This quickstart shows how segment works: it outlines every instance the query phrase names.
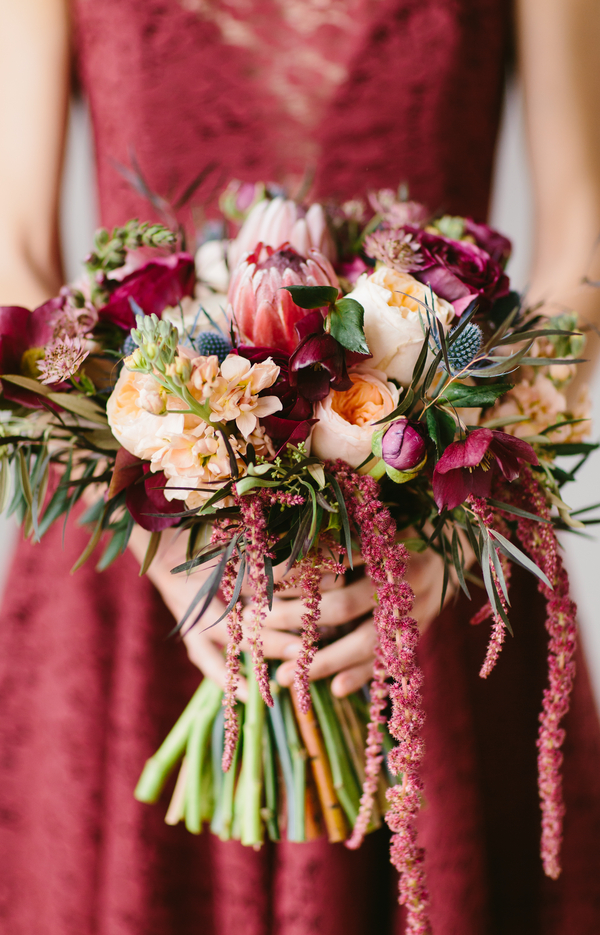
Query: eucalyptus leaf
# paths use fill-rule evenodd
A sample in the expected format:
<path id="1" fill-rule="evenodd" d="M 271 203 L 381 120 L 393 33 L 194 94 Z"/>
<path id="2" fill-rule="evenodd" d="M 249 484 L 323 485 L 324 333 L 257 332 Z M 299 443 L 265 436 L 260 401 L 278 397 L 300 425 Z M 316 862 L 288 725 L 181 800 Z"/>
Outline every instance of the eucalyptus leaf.
<path id="1" fill-rule="evenodd" d="M 458 383 L 454 383 L 447 386 L 437 400 L 441 403 L 447 402 L 458 408 L 487 407 L 493 405 L 497 399 L 512 388 L 512 384 L 488 384 L 476 386 L 469 386 Z"/>
<path id="2" fill-rule="evenodd" d="M 87 397 L 71 393 L 51 392 L 47 394 L 48 399 L 60 406 L 62 408 L 88 420 L 103 425 L 107 425 L 107 420 L 106 415 L 100 407 Z"/>
<path id="3" fill-rule="evenodd" d="M 492 529 L 490 533 L 501 545 L 505 554 L 524 568 L 532 573 L 551 589 L 553 586 L 545 574 L 531 559 L 516 546 L 497 531 Z"/>

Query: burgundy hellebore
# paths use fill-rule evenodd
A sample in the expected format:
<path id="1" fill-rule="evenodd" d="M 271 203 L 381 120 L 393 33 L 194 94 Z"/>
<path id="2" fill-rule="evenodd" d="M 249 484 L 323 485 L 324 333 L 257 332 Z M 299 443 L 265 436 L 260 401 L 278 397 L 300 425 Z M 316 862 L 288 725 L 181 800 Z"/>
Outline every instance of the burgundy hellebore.
<path id="1" fill-rule="evenodd" d="M 181 252 L 153 259 L 123 278 L 112 292 L 106 305 L 99 310 L 99 319 L 111 322 L 127 331 L 135 326 L 135 316 L 131 307 L 130 298 L 148 315 L 155 313 L 159 318 L 166 307 L 176 307 L 183 297 L 193 295 L 195 284 L 194 258 L 188 253 Z M 106 284 L 110 286 L 111 280 L 107 280 Z"/>
<path id="2" fill-rule="evenodd" d="M 494 473 L 498 471 L 510 482 L 518 477 L 520 464 L 524 461 L 536 466 L 539 460 L 529 444 L 506 433 L 485 428 L 473 430 L 464 440 L 451 443 L 446 449 L 435 467 L 433 475 L 433 493 L 439 512 L 444 508 L 453 509 L 465 501 L 469 495 L 482 498 L 489 497 Z"/>
<path id="3" fill-rule="evenodd" d="M 426 453 L 426 445 L 420 434 L 405 417 L 401 417 L 390 425 L 382 438 L 381 445 L 381 455 L 386 464 L 400 472 L 409 472 L 414 470 L 423 463 Z"/>
<path id="4" fill-rule="evenodd" d="M 289 359 L 289 373 L 290 385 L 297 387 L 299 395 L 312 402 L 316 402 L 327 397 L 331 389 L 342 391 L 348 391 L 353 385 L 347 373 L 346 360 L 346 351 L 332 335 L 325 332 L 323 314 L 319 309 L 306 315 L 295 327 L 299 339 L 299 343 Z"/>
<path id="5" fill-rule="evenodd" d="M 36 378 L 35 362 L 43 352 L 43 348 L 51 341 L 54 329 L 54 321 L 66 302 L 64 295 L 48 301 L 32 311 L 23 307 L 14 306 L 0 307 L 0 374 L 20 375 Z M 39 408 L 49 405 L 54 408 L 43 396 L 17 386 L 6 381 L 2 385 L 4 397 L 29 408 Z"/>
<path id="6" fill-rule="evenodd" d="M 160 531 L 177 523 L 184 508 L 180 500 L 167 501 L 163 491 L 166 485 L 166 477 L 162 471 L 155 473 L 150 472 L 150 465 L 133 455 L 124 448 L 120 448 L 117 453 L 114 470 L 107 496 L 112 499 L 124 490 L 126 491 L 126 505 L 134 520 L 143 528 L 149 531 Z"/>

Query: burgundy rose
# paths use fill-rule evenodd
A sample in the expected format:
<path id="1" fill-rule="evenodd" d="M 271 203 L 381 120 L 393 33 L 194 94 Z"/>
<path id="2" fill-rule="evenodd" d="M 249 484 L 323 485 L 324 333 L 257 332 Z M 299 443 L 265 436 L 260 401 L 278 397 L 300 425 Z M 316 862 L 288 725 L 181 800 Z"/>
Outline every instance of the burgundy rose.
<path id="1" fill-rule="evenodd" d="M 177 306 L 183 297 L 193 295 L 195 283 L 194 258 L 188 253 L 181 252 L 165 257 L 153 259 L 123 278 L 114 288 L 106 305 L 99 310 L 99 320 L 111 322 L 127 331 L 135 326 L 135 317 L 131 307 L 130 298 L 148 315 L 153 313 L 160 317 L 165 308 Z"/>
<path id="2" fill-rule="evenodd" d="M 524 441 L 502 432 L 485 428 L 473 430 L 464 440 L 451 443 L 445 450 L 435 467 L 433 475 L 433 493 L 439 512 L 444 508 L 453 509 L 465 501 L 469 495 L 485 498 L 489 496 L 494 473 L 499 472 L 510 482 L 518 476 L 521 462 L 537 465 L 538 459 L 532 447 Z"/>
<path id="3" fill-rule="evenodd" d="M 453 240 L 412 227 L 407 227 L 402 230 L 412 235 L 413 241 L 419 243 L 418 267 L 412 271 L 412 275 L 425 284 L 429 284 L 435 293 L 453 304 L 456 313 L 460 315 L 470 303 L 475 295 L 490 302 L 509 294 L 509 282 L 498 262 L 484 250 L 475 244 Z"/>
<path id="4" fill-rule="evenodd" d="M 464 233 L 471 236 L 475 241 L 476 245 L 485 251 L 498 263 L 504 268 L 512 252 L 512 244 L 510 240 L 494 229 L 485 224 L 479 224 L 469 218 L 465 218 L 464 221 L 465 226 Z"/>

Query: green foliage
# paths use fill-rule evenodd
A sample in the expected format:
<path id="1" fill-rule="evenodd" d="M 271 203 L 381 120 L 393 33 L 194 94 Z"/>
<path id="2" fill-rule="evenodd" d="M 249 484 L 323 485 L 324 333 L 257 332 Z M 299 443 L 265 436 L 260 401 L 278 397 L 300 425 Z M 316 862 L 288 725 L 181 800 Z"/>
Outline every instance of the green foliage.
<path id="1" fill-rule="evenodd" d="M 322 308 L 330 305 L 335 302 L 338 296 L 338 292 L 337 288 L 330 286 L 315 286 L 296 285 L 284 287 L 290 294 L 295 304 L 306 310 Z"/>
<path id="2" fill-rule="evenodd" d="M 447 403 L 457 408 L 487 407 L 493 405 L 499 397 L 512 388 L 512 384 L 507 383 L 497 384 L 484 384 L 477 386 L 469 386 L 459 383 L 452 383 L 445 388 L 438 400 L 441 404 Z"/>
<path id="3" fill-rule="evenodd" d="M 351 298 L 343 298 L 337 302 L 329 312 L 329 325 L 331 335 L 345 348 L 350 351 L 363 354 L 370 354 L 364 332 L 364 309 L 358 302 Z"/>

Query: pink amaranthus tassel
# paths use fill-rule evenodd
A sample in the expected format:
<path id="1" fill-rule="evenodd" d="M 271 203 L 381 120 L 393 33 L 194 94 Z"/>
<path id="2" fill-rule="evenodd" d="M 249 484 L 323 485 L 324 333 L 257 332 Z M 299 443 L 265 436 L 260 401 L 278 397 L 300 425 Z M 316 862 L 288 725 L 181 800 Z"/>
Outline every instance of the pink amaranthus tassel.
<path id="1" fill-rule="evenodd" d="M 265 565 L 265 559 L 270 553 L 263 499 L 258 491 L 237 498 L 244 526 L 245 550 L 247 565 L 247 572 L 253 594 L 252 615 L 252 624 L 248 637 L 251 649 L 254 670 L 262 698 L 268 706 L 273 707 L 273 701 L 269 684 L 269 672 L 264 656 L 261 633 L 262 627 L 268 608 L 268 582 Z"/>
<path id="2" fill-rule="evenodd" d="M 424 752 L 421 730 L 424 720 L 421 692 L 423 677 L 416 660 L 416 650 L 419 634 L 416 621 L 409 616 L 415 596 L 404 579 L 408 558 L 407 550 L 395 540 L 396 526 L 389 512 L 379 499 L 378 483 L 370 476 L 360 476 L 339 461 L 329 466 L 343 491 L 350 519 L 359 533 L 367 573 L 376 586 L 378 603 L 374 613 L 375 625 L 387 674 L 393 679 L 389 692 L 393 707 L 388 729 L 398 743 L 389 756 L 390 769 L 402 780 L 387 792 L 390 807 L 386 820 L 392 832 L 391 860 L 400 874 L 399 902 L 407 907 L 407 934 L 412 935 L 431 935 L 428 913 L 428 895 L 423 864 L 425 852 L 418 846 L 415 818 L 420 806 L 422 786 L 419 771 Z M 372 784 L 370 774 L 365 784 L 361 809 L 363 827 L 367 800 Z M 370 725 L 369 730 L 373 758 L 373 748 L 381 750 L 381 744 Z"/>
<path id="3" fill-rule="evenodd" d="M 320 606 L 322 598 L 321 587 L 321 579 L 324 574 L 344 575 L 344 565 L 331 558 L 326 558 L 320 549 L 315 553 L 308 555 L 301 559 L 294 575 L 293 585 L 300 588 L 302 592 L 302 602 L 306 611 L 301 618 L 302 628 L 302 646 L 297 660 L 294 678 L 294 684 L 298 697 L 299 706 L 302 713 L 307 713 L 312 705 L 309 687 L 309 669 L 318 648 L 319 634 L 318 621 L 320 617 Z"/>
<path id="4" fill-rule="evenodd" d="M 491 617 L 493 622 L 491 634 L 487 649 L 485 658 L 479 673 L 481 678 L 487 678 L 491 673 L 498 659 L 506 634 L 506 626 L 500 614 L 496 613 L 488 600 L 471 619 L 471 624 L 477 625 Z M 493 515 L 485 500 L 469 496 L 468 502 L 476 516 L 489 528 L 493 528 L 508 537 L 510 532 L 501 518 Z M 495 568 L 490 557 L 490 572 L 495 584 L 504 612 L 508 615 L 508 605 L 501 588 Z M 511 563 L 503 556 L 499 556 L 507 589 L 510 583 Z"/>
<path id="5" fill-rule="evenodd" d="M 557 879 L 561 872 L 560 855 L 564 810 L 561 770 L 563 755 L 561 749 L 566 734 L 559 724 L 568 710 L 575 671 L 574 656 L 577 638 L 576 619 L 577 607 L 570 597 L 568 576 L 562 562 L 554 528 L 548 523 L 541 523 L 519 517 L 517 527 L 518 536 L 525 550 L 552 583 L 552 589 L 539 580 L 538 588 L 547 601 L 546 628 L 549 634 L 548 657 L 548 686 L 544 692 L 538 739 L 538 783 L 542 814 L 541 855 L 546 876 Z M 545 519 L 549 519 L 550 515 L 544 491 L 530 468 L 524 468 L 521 474 L 519 486 L 513 485 L 505 492 L 504 499 L 510 494 L 510 502 L 514 504 L 517 491 L 516 505 Z"/>
<path id="6" fill-rule="evenodd" d="M 242 603 L 238 601 L 227 616 L 226 681 L 223 702 L 224 710 L 224 749 L 222 759 L 222 771 L 227 772 L 231 765 L 239 737 L 239 723 L 236 713 L 236 694 L 239 681 L 240 665 L 239 657 L 242 638 L 242 627 L 241 623 Z M 239 556 L 235 551 L 225 568 L 221 582 L 221 591 L 224 599 L 228 605 L 233 595 L 240 562 Z M 211 544 L 221 542 L 227 543 L 231 537 L 231 529 L 224 523 L 216 522 L 212 529 Z"/>

